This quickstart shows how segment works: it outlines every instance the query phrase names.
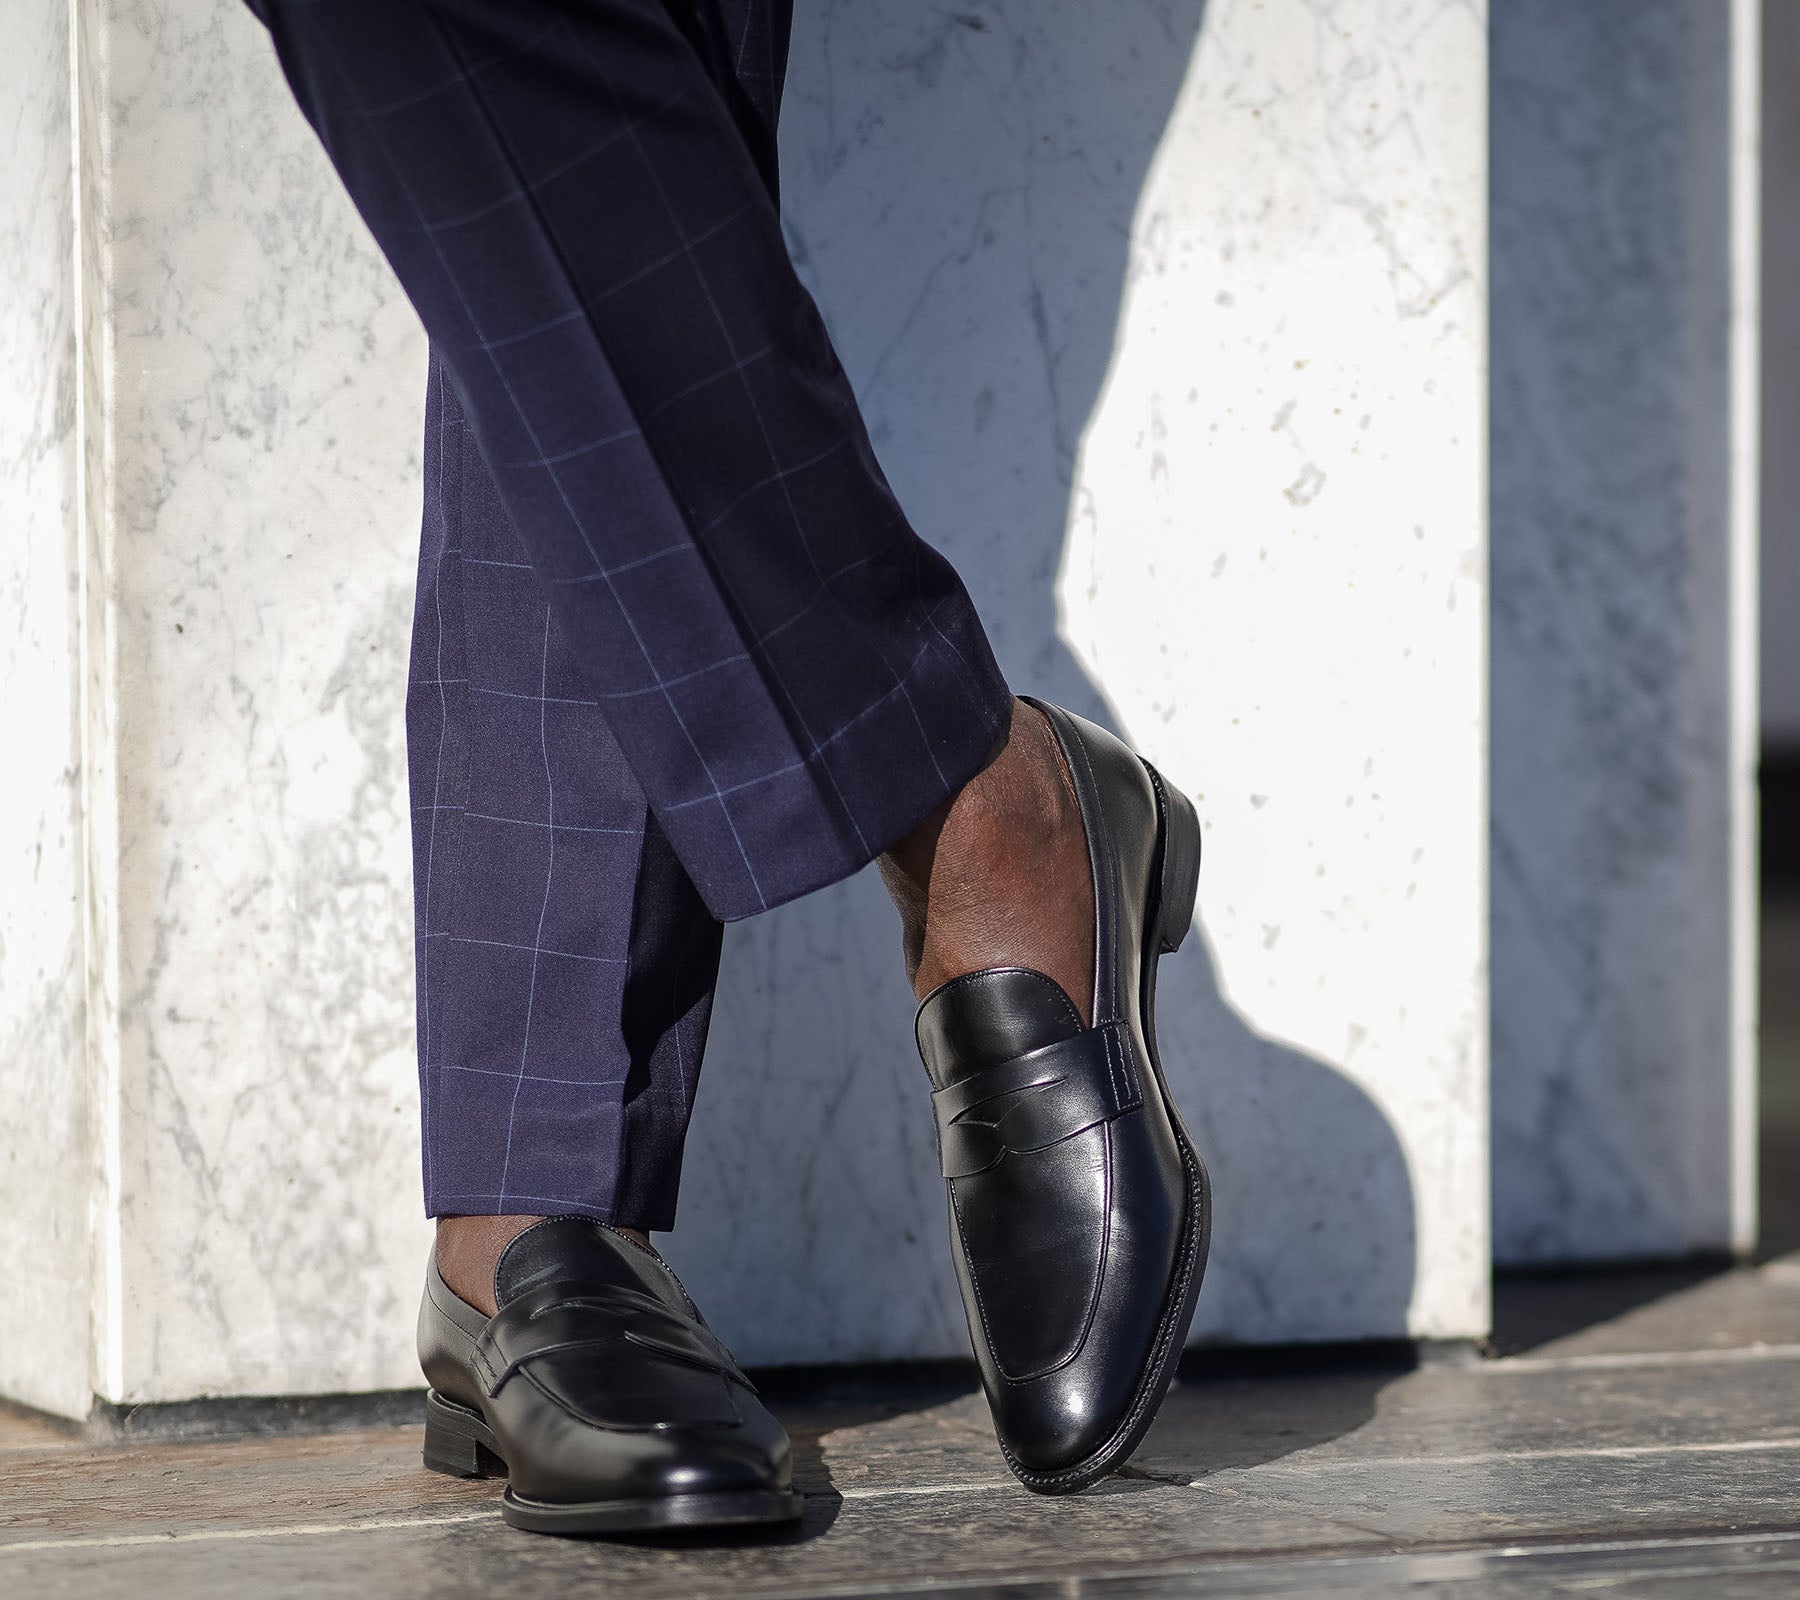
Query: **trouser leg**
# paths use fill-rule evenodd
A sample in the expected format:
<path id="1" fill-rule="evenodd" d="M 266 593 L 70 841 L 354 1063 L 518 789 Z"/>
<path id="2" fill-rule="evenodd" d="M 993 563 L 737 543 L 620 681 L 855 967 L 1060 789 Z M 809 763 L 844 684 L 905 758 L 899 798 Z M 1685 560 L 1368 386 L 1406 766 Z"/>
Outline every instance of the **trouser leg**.
<path id="1" fill-rule="evenodd" d="M 426 1210 L 432 1215 L 579 1212 L 650 1230 L 673 1226 L 680 1160 L 710 1013 L 722 932 L 671 849 L 569 653 L 436 361 L 427 402 L 425 501 L 407 719 L 413 818 L 418 1016 Z"/>
<path id="2" fill-rule="evenodd" d="M 262 7 L 297 97 L 418 310 L 579 669 L 661 829 L 715 915 L 743 916 L 848 874 L 941 804 L 981 765 L 1010 716 L 1009 696 L 960 579 L 909 527 L 889 491 L 819 317 L 788 263 L 776 211 L 733 99 L 709 75 L 699 8 L 686 0 L 264 0 Z M 544 692 L 567 690 L 545 669 Z"/>
<path id="3" fill-rule="evenodd" d="M 407 715 L 414 840 L 418 1031 L 427 1214 L 580 1212 L 651 1231 L 672 1228 L 684 1140 L 706 1037 L 722 930 L 703 903 L 625 765 L 593 695 L 532 696 L 529 680 L 579 676 L 435 353 L 427 377 L 423 519 Z M 786 0 L 705 0 L 691 21 L 771 193 L 776 187 L 775 128 L 788 34 Z"/>

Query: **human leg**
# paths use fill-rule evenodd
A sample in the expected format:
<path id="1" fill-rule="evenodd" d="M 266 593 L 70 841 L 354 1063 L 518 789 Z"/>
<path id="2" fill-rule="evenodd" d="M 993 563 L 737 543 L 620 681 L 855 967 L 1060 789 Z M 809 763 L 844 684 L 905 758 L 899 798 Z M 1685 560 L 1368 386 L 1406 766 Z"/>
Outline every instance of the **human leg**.
<path id="1" fill-rule="evenodd" d="M 745 97 L 720 92 L 687 0 L 594 0 L 577 8 L 540 0 L 265 0 L 264 9 L 290 83 L 425 324 L 514 525 L 649 806 L 715 915 L 743 916 L 848 874 L 949 799 L 986 760 L 1011 717 L 1011 701 L 960 580 L 908 526 L 886 485 L 820 318 L 789 264 L 767 176 L 744 132 Z"/>
<path id="2" fill-rule="evenodd" d="M 1123 966 L 1103 953 L 1121 948 L 1116 926 L 1128 901 L 1140 923 L 1158 913 L 1157 892 L 1169 898 L 1161 864 L 1186 859 L 1174 846 L 1176 811 L 1163 806 L 1150 778 L 1121 761 L 1117 749 L 1049 720 L 1056 744 L 1006 697 L 959 588 L 924 547 L 877 514 L 889 500 L 812 309 L 772 259 L 780 253 L 778 228 L 739 229 L 747 214 L 770 220 L 752 201 L 720 209 L 707 187 L 730 169 L 694 157 L 720 154 L 717 129 L 734 121 L 729 107 L 716 106 L 701 120 L 711 132 L 697 140 L 685 91 L 646 102 L 646 91 L 675 80 L 658 72 L 681 54 L 668 41 L 686 36 L 669 21 L 676 8 L 622 2 L 600 7 L 560 43 L 580 44 L 585 26 L 603 13 L 624 31 L 614 36 L 631 70 L 577 49 L 611 95 L 612 144 L 628 144 L 675 234 L 675 246 L 620 277 L 613 262 L 597 276 L 599 300 L 581 290 L 589 275 L 568 271 L 568 248 L 593 244 L 567 212 L 545 204 L 562 170 L 555 160 L 520 163 L 520 148 L 530 148 L 535 107 L 521 105 L 511 64 L 531 55 L 536 41 L 509 36 L 485 54 L 398 51 L 412 70 L 421 58 L 456 69 L 438 81 L 415 82 L 396 99 L 337 99 L 316 92 L 320 62 L 341 74 L 358 62 L 347 41 L 338 55 L 283 49 L 298 90 L 423 313 L 446 329 L 445 361 L 542 579 L 571 623 L 569 634 L 584 650 L 584 667 L 602 683 L 619 744 L 678 854 L 720 915 L 744 914 L 847 871 L 889 845 L 896 845 L 890 866 L 905 915 L 909 893 L 922 907 L 911 928 L 917 975 L 942 969 L 954 994 L 996 996 L 1005 1022 L 1018 964 L 1065 970 L 1066 983 L 1036 971 L 1023 974 L 1054 989 L 1076 1032 L 1033 1043 L 1015 1027 L 1004 1042 L 1021 1046 L 1022 1056 L 989 1049 L 967 1052 L 946 1024 L 941 1048 L 927 1055 L 940 1095 L 994 1072 L 1005 1078 L 1039 1047 L 1068 1058 L 1066 1076 L 1012 1085 L 1004 1094 L 1068 1084 L 1101 1107 L 1094 1119 L 1059 1131 L 1058 1118 L 1034 1102 L 1023 1120 L 1059 1146 L 1116 1123 L 1119 1148 L 1132 1144 L 1131 1129 L 1155 1122 L 1163 1133 L 1138 1141 L 1152 1170 L 1141 1184 L 1126 1164 L 1114 1169 L 1114 1132 L 1106 1132 L 1101 1156 L 1078 1164 L 1088 1175 L 1107 1173 L 1095 1201 L 1092 1184 L 1037 1186 L 1045 1199 L 1082 1213 L 1067 1232 L 1134 1240 L 1133 1249 L 1112 1254 L 1137 1273 L 1136 1305 L 1152 1292 L 1169 1306 L 1154 1313 L 1154 1352 L 1133 1349 L 1151 1319 L 1134 1315 L 1109 1321 L 1108 1362 L 1124 1367 L 1122 1395 L 1137 1426 L 1185 1326 L 1185 1311 L 1169 1297 L 1180 1284 L 1194 1283 L 1195 1186 L 1178 1195 L 1180 1159 L 1163 1090 L 1143 1091 L 1146 1071 L 1113 1051 L 1141 1052 L 1147 1033 L 1147 995 L 1133 995 L 1127 1016 L 1116 1014 Z M 484 117 L 488 144 L 498 144 L 506 184 L 453 196 L 455 206 L 415 212 L 413 230 L 383 228 L 384 205 L 395 199 L 391 162 L 417 159 L 421 137 L 369 132 L 372 122 L 403 115 L 444 95 L 459 105 L 462 164 L 479 167 Z M 443 258 L 442 239 L 493 213 L 522 210 L 527 250 L 508 259 L 505 273 L 530 315 L 521 324 L 504 294 L 492 308 L 499 323 L 468 314 L 471 291 L 479 302 L 491 285 L 475 270 L 472 290 Z M 1054 822 L 1042 831 L 1050 846 L 1072 842 L 1070 791 L 1086 837 L 1086 874 L 1068 870 L 1073 849 L 1008 848 L 997 870 L 966 824 L 982 820 L 981 804 L 959 805 L 965 792 L 993 789 L 992 815 L 1028 824 L 998 779 L 1010 770 L 1017 782 L 1012 791 L 1046 801 Z M 727 363 L 719 367 L 717 341 L 693 340 L 694 325 L 675 320 L 612 320 L 644 280 L 669 271 L 682 279 L 692 310 L 696 283 L 706 314 L 699 323 L 724 338 Z M 600 553 L 592 541 L 588 512 L 601 505 L 623 505 L 642 515 L 633 524 L 680 536 L 673 542 Z M 1087 1449 L 1090 1419 L 1084 1419 L 1072 1447 L 1085 1452 L 1070 1468 L 1034 1469 L 1038 1487 L 1070 1487 L 1084 1474 L 1101 1470 L 1135 1438 L 1126 1427 Z M 1035 1223 L 1015 1184 L 1013 1198 L 983 1206 L 997 1218 L 987 1244 L 1029 1243 Z M 960 1018 L 976 1036 L 991 1026 L 995 1005 L 934 1007 L 928 997 L 927 1014 Z M 594 395 L 618 397 L 628 416 L 617 433 L 596 433 Z M 436 6 L 424 13 L 437 22 L 457 11 L 456 39 L 494 42 L 494 27 L 466 27 L 465 7 Z M 713 219 L 696 230 L 679 221 L 696 194 L 685 187 L 698 171 Z M 1006 1266 L 990 1248 L 964 1283 L 974 1329 L 982 1274 Z M 302 29 L 333 8 L 329 0 L 286 6 Z M 833 419 L 839 435 L 814 456 L 787 449 L 797 434 L 829 439 Z M 1119 768 L 1111 785 L 1094 783 L 1077 766 L 1097 761 Z M 569 364 L 560 338 L 540 348 L 546 336 L 573 328 L 567 339 L 591 358 Z M 1125 840 L 1103 814 L 1106 805 L 1121 806 L 1128 819 Z M 715 276 L 706 265 L 719 237 L 731 237 Z M 935 894 L 939 874 L 985 885 L 971 894 L 968 882 L 946 884 L 955 893 Z M 423 170 L 455 189 L 461 170 L 446 174 L 427 159 Z M 737 340 L 745 327 L 771 335 L 767 348 Z M 1129 965 L 1154 965 L 1149 947 L 1133 944 Z M 665 178 L 684 184 L 682 205 L 671 206 Z M 995 1403 L 1004 1432 L 1022 1412 Z M 564 57 L 540 61 L 538 71 L 554 80 Z M 653 122 L 658 130 L 651 156 L 638 132 Z M 1079 972 L 1084 947 L 1095 951 L 1091 980 Z M 571 401 L 582 426 L 569 426 L 557 405 Z M 967 780 L 991 767 L 997 782 L 978 788 Z M 736 404 L 714 409 L 721 385 L 737 395 Z M 973 916 L 998 909 L 991 926 L 974 928 Z M 946 1148 L 969 1141 L 945 1123 Z M 380 18 L 391 47 L 398 13 Z M 1158 1213 L 1133 1234 L 1133 1211 Z M 1139 857 L 1125 874 L 1117 857 L 1134 849 Z M 1032 1158 L 1050 1144 L 1005 1149 Z M 1050 894 L 1033 896 L 1039 878 L 1055 879 Z M 1035 939 L 1033 928 L 1053 924 L 1054 939 Z M 641 589 L 632 574 L 659 567 Z M 401 183 L 399 198 L 414 203 L 417 191 Z M 785 304 L 796 313 L 793 324 L 776 315 Z M 958 1232 L 966 1258 L 974 1232 Z M 508 111 L 496 136 L 495 105 Z M 981 1175 L 947 1170 L 952 1182 Z M 520 400 L 527 390 L 544 390 L 529 405 Z M 683 418 L 679 429 L 665 420 L 671 409 Z M 812 540 L 808 531 L 831 530 L 827 540 Z M 1054 1454 L 1068 1441 L 1052 1440 L 1044 1447 Z M 670 364 L 682 385 L 670 392 Z M 663 139 L 672 115 L 677 134 Z M 521 171 L 548 176 L 520 181 Z M 645 413 L 645 398 L 663 396 Z M 1012 1382 L 1001 1361 L 1000 1383 Z"/>
<path id="3" fill-rule="evenodd" d="M 500 823 L 513 801 L 461 801 L 472 767 L 491 786 L 516 789 L 502 755 L 532 741 L 502 734 L 507 721 L 530 720 L 532 702 L 504 684 L 503 658 L 536 650 L 536 609 L 521 584 L 530 564 L 435 354 L 428 380 L 424 535 L 415 630 L 412 758 L 415 793 L 421 1072 L 428 1213 L 439 1216 L 437 1265 L 453 1291 L 492 1314 L 494 1269 L 505 1246 L 542 1213 L 506 1207 L 531 1205 L 606 1217 L 638 1243 L 672 1224 L 681 1153 L 708 1017 L 720 933 L 617 755 L 596 703 L 564 696 L 555 709 L 556 735 L 541 720 L 536 734 L 548 775 L 551 746 L 569 748 L 567 722 L 581 724 L 573 748 L 602 751 L 561 773 L 564 816 L 598 808 L 615 814 L 613 851 L 637 849 L 640 864 L 632 892 L 607 894 L 595 933 L 577 952 L 534 957 L 524 974 L 517 942 L 425 926 L 432 902 L 458 907 L 462 922 L 492 918 L 492 897 L 457 895 L 482 845 L 469 834 L 527 825 Z M 791 19 L 788 0 L 701 0 L 674 13 L 719 92 L 771 198 L 779 188 L 775 135 Z M 587 988 L 622 976 L 622 992 L 594 995 L 561 1030 L 570 1049 L 546 1051 L 540 1027 L 535 1062 L 530 1032 L 538 965 L 586 959 Z M 545 816 L 542 830 L 522 837 L 545 853 L 543 865 L 497 879 L 498 903 L 532 904 L 540 874 L 550 898 L 557 824 Z M 544 644 L 559 679 L 580 676 L 560 636 L 550 624 Z M 601 888 L 565 845 L 563 873 Z M 554 792 L 524 796 L 524 809 L 554 811 Z M 503 1092 L 515 1080 L 504 1114 L 481 1102 Z M 475 631 L 465 636 L 461 612 L 469 595 Z M 445 653 L 466 665 L 446 682 Z M 578 1171 L 556 1171 L 573 1150 Z"/>
<path id="4" fill-rule="evenodd" d="M 453 1289 L 490 1308 L 492 1265 L 508 1239 L 538 1215 L 574 1212 L 642 1231 L 672 1227 L 683 1139 L 707 1028 L 721 932 L 660 831 L 555 623 L 436 359 L 428 378 L 422 537 L 407 715 L 415 859 L 416 958 L 426 1211 L 433 1216 L 513 1219 L 454 1224 L 441 1234 L 440 1264 Z"/>

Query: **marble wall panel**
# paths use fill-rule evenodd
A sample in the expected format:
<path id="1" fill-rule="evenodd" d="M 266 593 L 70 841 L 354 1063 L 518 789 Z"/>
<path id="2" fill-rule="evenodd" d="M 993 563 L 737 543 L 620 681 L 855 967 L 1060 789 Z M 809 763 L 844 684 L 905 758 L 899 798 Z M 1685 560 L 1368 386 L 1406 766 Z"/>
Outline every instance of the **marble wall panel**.
<path id="1" fill-rule="evenodd" d="M 1746 95 L 1755 7 L 1693 0 L 1600 0 L 1580 6 L 1516 0 L 1493 14 L 1493 965 L 1496 1255 L 1506 1263 L 1675 1254 L 1749 1243 L 1751 1078 L 1749 808 L 1755 691 L 1744 661 L 1754 638 L 1753 602 L 1745 603 L 1755 478 L 1743 447 L 1755 413 L 1735 384 L 1734 305 L 1746 317 L 1743 207 L 1756 156 L 1743 133 Z"/>
<path id="2" fill-rule="evenodd" d="M 1484 27 L 1479 9 L 1456 5 L 1239 3 L 980 0 L 945 13 L 890 0 L 823 0 L 801 8 L 785 127 L 784 185 L 795 252 L 817 290 L 903 501 L 967 576 L 1013 681 L 1120 727 L 1199 800 L 1208 836 L 1197 937 L 1165 969 L 1158 1011 L 1175 1088 L 1215 1170 L 1219 1231 L 1196 1333 L 1240 1340 L 1479 1334 L 1486 1326 L 1483 443 Z M 945 1255 L 943 1201 L 891 910 L 867 877 L 733 931 L 673 1256 L 750 1360 L 958 1354 L 967 1341 Z"/>
<path id="3" fill-rule="evenodd" d="M 1164 972 L 1165 1053 L 1218 1180 L 1219 1246 L 1198 1330 L 1233 1340 L 1477 1334 L 1486 1321 L 1482 436 L 1484 18 L 1467 4 L 1355 0 L 1324 14 L 1298 0 L 975 1 L 949 14 L 887 0 L 816 0 L 800 9 L 785 160 L 794 251 L 819 293 L 902 497 L 966 573 L 1016 680 L 1127 731 L 1201 802 L 1210 844 L 1197 935 Z M 418 479 L 419 332 L 282 89 L 261 34 L 233 0 L 111 0 L 81 9 L 95 48 L 78 79 L 96 122 L 84 217 L 100 237 L 82 353 L 94 419 L 87 458 L 91 892 L 99 1172 L 83 1178 L 101 1221 L 93 1384 L 114 1401 L 370 1387 L 415 1382 L 408 1335 L 420 1256 L 401 700 Z M 871 875 L 733 933 L 674 1257 L 747 1360 L 813 1362 L 966 1350 L 943 1244 L 942 1196 L 891 911 Z"/>
<path id="4" fill-rule="evenodd" d="M 8 157 L 0 166 L 0 687 L 7 769 L 0 793 L 0 1099 L 0 1258 L 10 1282 L 0 1301 L 0 1390 L 54 1411 L 85 1411 L 90 1384 L 90 1181 L 94 1171 L 86 1034 L 80 663 L 81 629 L 78 487 L 75 141 L 70 99 L 69 20 L 64 0 L 17 0 L 0 11 L 0 119 Z"/>
<path id="5" fill-rule="evenodd" d="M 111 601 L 116 659 L 119 1289 L 108 1399 L 381 1387 L 417 1381 L 407 1334 L 426 1237 L 417 1201 L 411 938 L 402 712 L 417 520 L 423 345 L 418 326 L 292 105 L 262 31 L 241 5 L 218 0 L 106 5 L 102 88 L 108 140 Z"/>
<path id="6" fill-rule="evenodd" d="M 1800 280 L 1800 6 L 1776 4 L 1765 8 L 1763 52 L 1763 104 L 1762 395 L 1762 723 L 1766 744 L 1790 760 L 1800 752 L 1800 447 L 1800 299 L 1789 287 Z"/>

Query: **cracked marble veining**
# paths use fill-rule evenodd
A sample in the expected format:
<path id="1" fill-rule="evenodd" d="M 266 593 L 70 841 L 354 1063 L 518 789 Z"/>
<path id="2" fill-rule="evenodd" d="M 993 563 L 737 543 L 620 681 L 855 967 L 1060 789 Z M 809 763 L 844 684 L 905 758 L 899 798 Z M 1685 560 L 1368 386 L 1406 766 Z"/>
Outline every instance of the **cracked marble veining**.
<path id="1" fill-rule="evenodd" d="M 1486 1325 L 1482 450 L 1484 15 L 1452 1 L 971 0 L 948 13 L 890 0 L 815 0 L 799 9 L 784 158 L 793 251 L 821 298 L 902 499 L 966 574 L 1015 683 L 1121 727 L 1200 801 L 1209 841 L 1198 934 L 1165 970 L 1161 1007 L 1170 1077 L 1216 1171 L 1220 1232 L 1198 1330 L 1232 1340 L 1476 1334 Z M 99 537 L 88 566 L 104 603 L 96 714 L 118 835 L 95 881 L 118 1015 L 117 1296 L 105 1315 L 103 1387 L 117 1400 L 412 1383 L 409 1325 L 419 1263 L 410 937 L 400 713 L 417 491 L 420 337 L 283 90 L 257 30 L 232 0 L 116 0 L 95 10 L 105 310 L 83 353 L 96 367 Z M 959 1355 L 967 1341 L 944 1246 L 943 1195 L 892 915 L 872 874 L 732 932 L 672 1256 L 746 1361 Z"/>
<path id="2" fill-rule="evenodd" d="M 112 1399 L 385 1387 L 417 1381 L 405 1329 L 427 1236 L 417 1204 L 410 907 L 401 712 L 416 532 L 421 333 L 288 99 L 261 31 L 240 5 L 185 1 L 107 7 L 104 24 L 111 569 L 116 736 L 120 1280 Z"/>

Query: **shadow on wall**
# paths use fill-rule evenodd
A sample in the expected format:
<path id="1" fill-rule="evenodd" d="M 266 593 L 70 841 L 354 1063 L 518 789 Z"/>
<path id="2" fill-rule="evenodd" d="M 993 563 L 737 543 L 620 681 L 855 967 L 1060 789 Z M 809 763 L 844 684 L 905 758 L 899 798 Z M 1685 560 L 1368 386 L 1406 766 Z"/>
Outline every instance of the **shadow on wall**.
<path id="1" fill-rule="evenodd" d="M 1130 272 L 1133 216 L 1198 40 L 1204 0 L 973 0 L 950 11 L 899 0 L 820 0 L 801 8 L 784 120 L 784 177 L 792 250 L 824 310 L 902 503 L 965 575 L 1012 683 L 1117 728 L 1102 685 L 1091 680 L 1058 635 L 1055 589 L 1074 498 L 1076 453 L 1107 374 Z M 967 1336 L 949 1267 L 925 1078 L 911 1048 L 895 918 L 873 874 L 730 931 L 706 1079 L 690 1142 L 682 1220 L 670 1251 L 744 1359 L 758 1364 L 967 1354 Z M 1255 1033 L 1225 1000 L 1205 937 L 1163 963 L 1158 1018 L 1172 1086 L 1214 1174 L 1218 1228 L 1196 1332 L 1239 1341 L 1401 1335 L 1414 1286 L 1414 1209 L 1403 1153 L 1381 1109 L 1331 1066 Z M 1171 780 L 1193 790 L 1205 774 L 1176 772 Z"/>

